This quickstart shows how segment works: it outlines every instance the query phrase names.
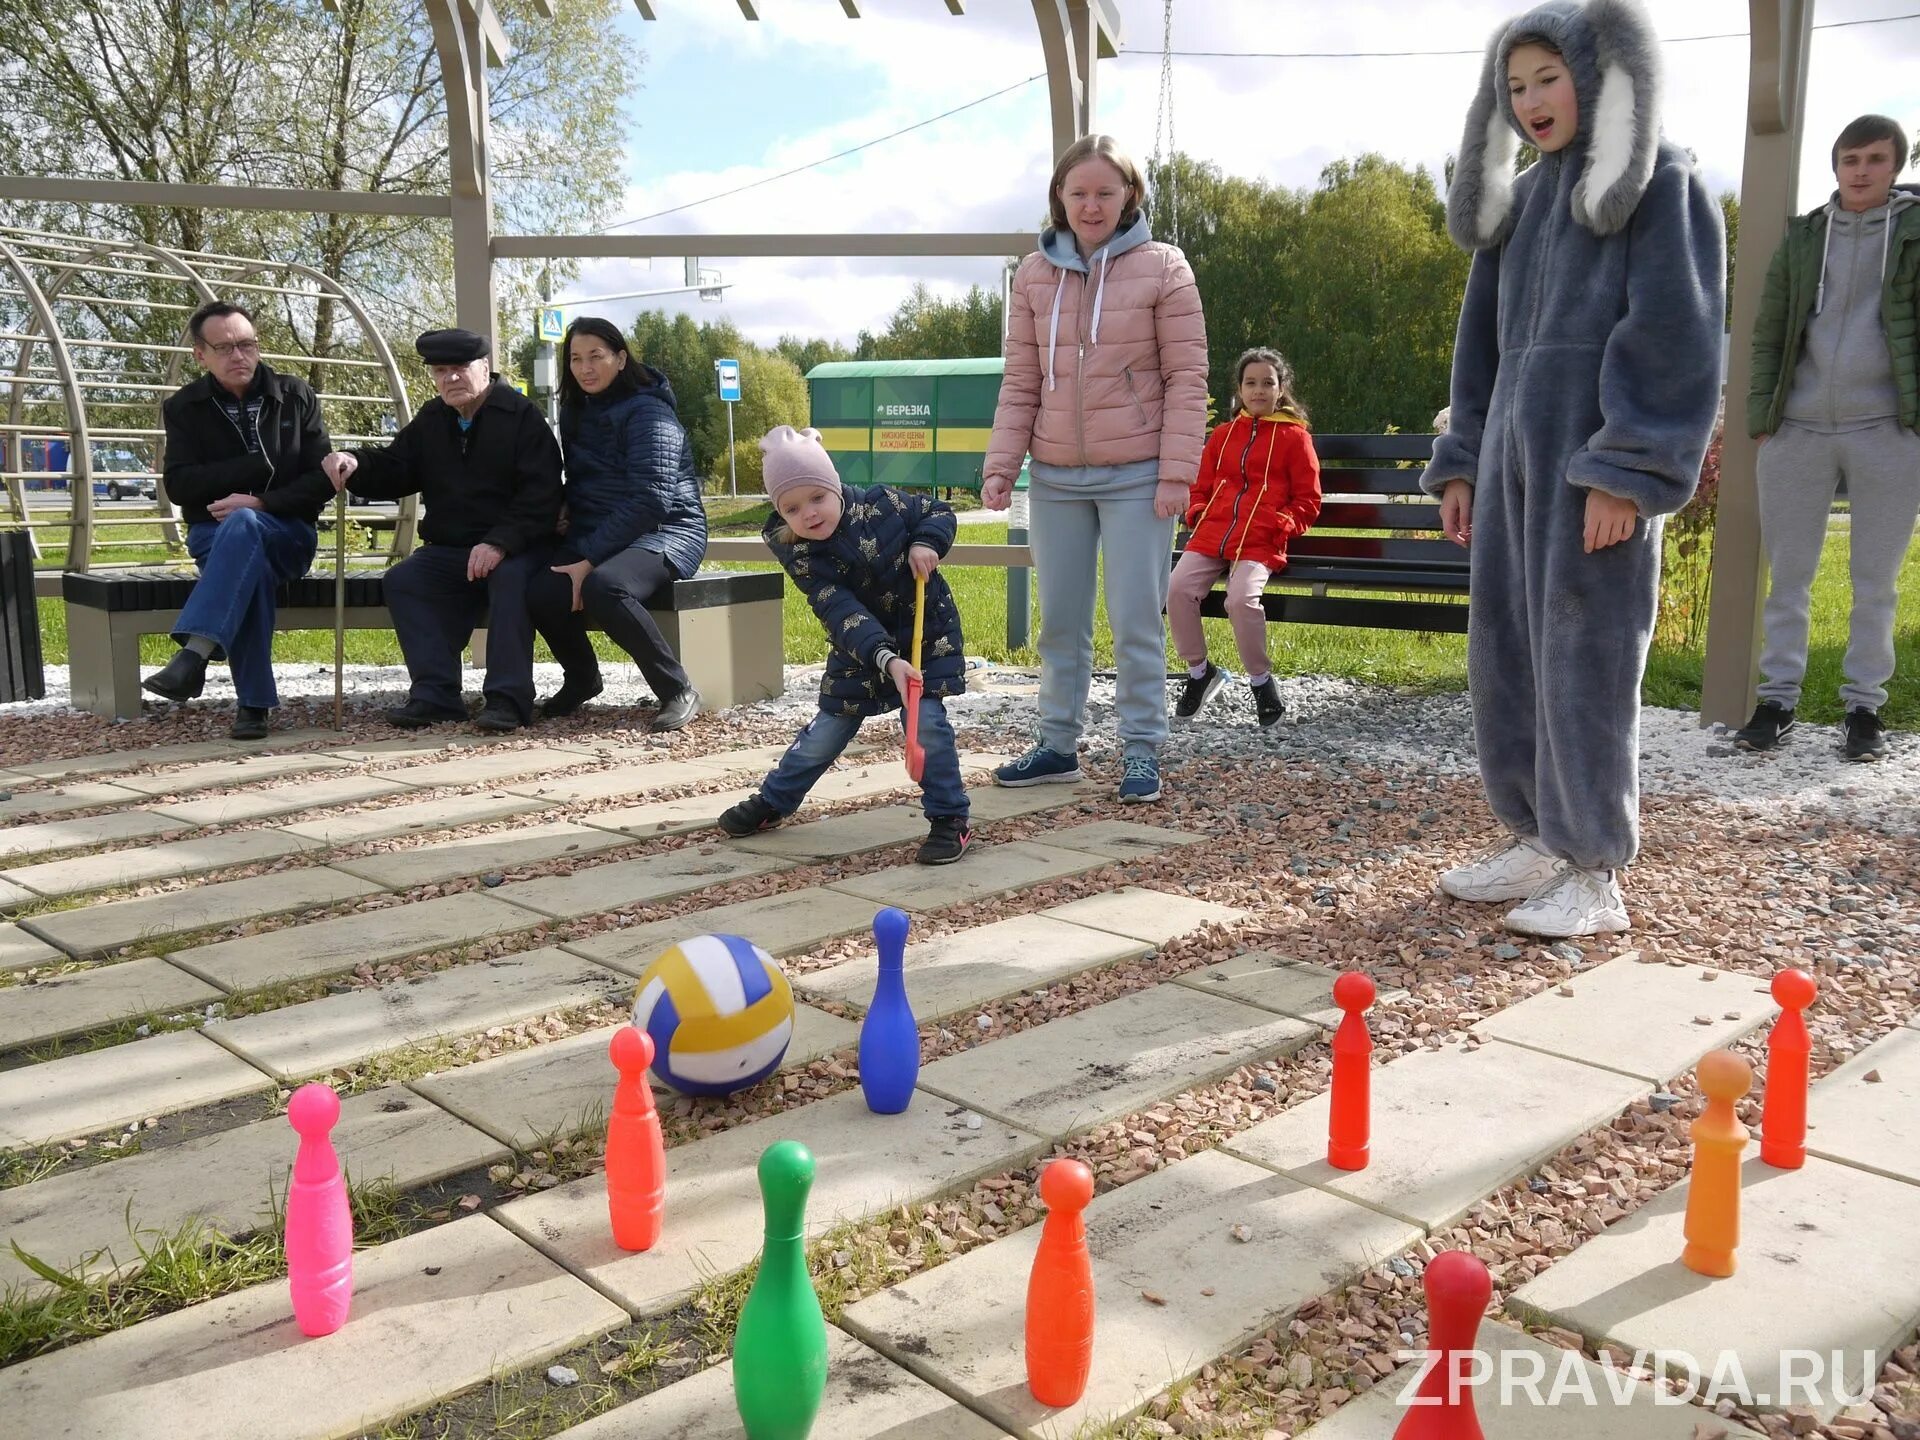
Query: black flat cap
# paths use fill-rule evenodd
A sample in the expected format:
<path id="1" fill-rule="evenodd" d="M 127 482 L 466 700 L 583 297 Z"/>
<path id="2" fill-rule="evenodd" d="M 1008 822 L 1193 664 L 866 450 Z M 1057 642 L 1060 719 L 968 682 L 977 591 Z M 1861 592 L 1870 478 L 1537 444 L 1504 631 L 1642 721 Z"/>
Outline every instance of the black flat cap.
<path id="1" fill-rule="evenodd" d="M 448 365 L 469 363 L 489 356 L 489 343 L 484 337 L 473 332 L 458 328 L 433 330 L 423 333 L 416 340 L 416 351 L 427 365 Z"/>

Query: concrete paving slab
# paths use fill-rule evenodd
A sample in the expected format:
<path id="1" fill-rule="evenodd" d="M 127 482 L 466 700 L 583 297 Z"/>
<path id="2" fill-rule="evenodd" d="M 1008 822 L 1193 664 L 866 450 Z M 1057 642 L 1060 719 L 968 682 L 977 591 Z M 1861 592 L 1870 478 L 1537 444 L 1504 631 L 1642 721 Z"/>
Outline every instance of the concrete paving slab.
<path id="1" fill-rule="evenodd" d="M 784 857 L 803 862 L 858 855 L 895 845 L 924 840 L 929 824 L 917 806 L 886 806 L 804 823 L 787 825 L 730 843 L 730 848 Z"/>
<path id="2" fill-rule="evenodd" d="M 275 754 L 268 753 L 213 760 L 182 768 L 149 774 L 118 776 L 112 783 L 151 797 L 174 796 L 257 784 L 264 781 L 346 768 L 352 763 L 330 755 L 315 753 Z"/>
<path id="3" fill-rule="evenodd" d="M 1066 976 L 1151 953 L 1151 944 L 1029 914 L 906 945 L 904 961 L 908 1000 L 916 1018 L 922 1023 L 976 1007 L 990 1000 L 1045 986 Z M 803 992 L 865 1007 L 871 1000 L 877 977 L 877 962 L 871 951 L 837 965 L 793 978 Z"/>
<path id="4" fill-rule="evenodd" d="M 9 911 L 34 904 L 44 898 L 21 886 L 12 883 L 0 876 L 0 911 Z"/>
<path id="5" fill-rule="evenodd" d="M 717 821 L 721 811 L 757 792 L 756 787 L 744 787 L 662 801 L 656 801 L 578 816 L 579 823 L 640 838 L 647 838 L 712 829 L 718 836 Z"/>
<path id="6" fill-rule="evenodd" d="M 1476 1412 L 1487 1440 L 1536 1440 L 1549 1435 L 1555 1440 L 1706 1440 L 1698 1426 L 1705 1425 L 1713 1440 L 1760 1440 L 1760 1433 L 1657 1391 L 1618 1367 L 1604 1367 L 1497 1321 L 1484 1320 L 1474 1344 L 1494 1368 L 1492 1378 L 1475 1388 Z M 1419 1384 L 1421 1366 L 1409 1365 L 1389 1376 L 1301 1435 L 1300 1440 L 1390 1440 L 1411 1411 L 1407 1406 Z M 1540 1378 L 1530 1391 L 1524 1381 L 1535 1372 L 1529 1356 L 1538 1357 Z M 1551 1403 L 1556 1384 L 1564 1387 L 1560 1402 Z M 1503 1373 L 1515 1382 L 1504 1386 Z"/>
<path id="7" fill-rule="evenodd" d="M 227 825 L 288 815 L 327 807 L 351 805 L 397 793 L 411 793 L 408 787 L 374 776 L 346 775 L 309 778 L 290 784 L 263 789 L 223 792 L 198 800 L 163 803 L 152 808 L 151 814 L 198 826 Z"/>
<path id="8" fill-rule="evenodd" d="M 1058 919 L 1162 945 L 1208 923 L 1228 925 L 1250 918 L 1248 912 L 1175 893 L 1128 886 L 1047 908 L 1042 914 Z"/>
<path id="9" fill-rule="evenodd" d="M 154 1012 L 195 1008 L 224 999 L 224 992 L 155 957 L 148 957 L 0 989 L 0 1052 L 91 1031 L 113 1022 Z"/>
<path id="10" fill-rule="evenodd" d="M 66 956 L 17 924 L 0 924 L 0 971 L 15 971 L 63 961 Z"/>
<path id="11" fill-rule="evenodd" d="M 0 1404 L 21 1433 L 42 1440 L 146 1440 L 157 1434 L 212 1440 L 345 1440 L 507 1370 L 534 1366 L 626 1321 L 617 1308 L 520 1242 L 485 1215 L 438 1226 L 355 1255 L 353 1307 L 345 1327 L 324 1339 L 304 1339 L 294 1323 L 284 1280 L 261 1285 L 122 1330 L 0 1371 Z"/>
<path id="12" fill-rule="evenodd" d="M 575 1007 L 628 991 L 628 978 L 553 948 L 486 959 L 403 981 L 326 997 L 204 1027 L 206 1035 L 245 1059 L 289 1083 L 386 1053 L 451 1035 L 470 1034 L 547 1012 Z"/>
<path id="13" fill-rule="evenodd" d="M 394 889 L 406 889 L 494 871 L 510 871 L 556 859 L 587 856 L 631 844 L 625 837 L 569 822 L 548 822 L 432 843 L 410 849 L 375 852 L 364 856 L 343 858 L 333 862 L 335 867 L 382 883 Z"/>
<path id="14" fill-rule="evenodd" d="M 455 732 L 399 732 L 382 740 L 352 742 L 325 748 L 325 753 L 354 762 L 413 757 L 423 758 L 441 753 L 447 756 L 467 750 L 489 748 L 500 743 L 499 737 L 475 731 Z"/>
<path id="15" fill-rule="evenodd" d="M 147 799 L 145 795 L 111 783 L 83 782 L 34 790 L 14 790 L 10 798 L 0 801 L 0 823 L 10 823 L 21 820 L 101 807 L 137 804 Z"/>
<path id="16" fill-rule="evenodd" d="M 549 774 L 590 763 L 591 755 L 547 746 L 493 750 L 478 749 L 447 759 L 376 771 L 379 776 L 417 788 L 441 788 L 493 783 L 528 775 Z"/>
<path id="17" fill-rule="evenodd" d="M 1165 983 L 930 1063 L 920 1071 L 921 1088 L 1056 1139 L 1119 1118 L 1163 1096 L 1207 1084 L 1248 1063 L 1296 1050 L 1319 1033 L 1312 1025 Z"/>
<path id="18" fill-rule="evenodd" d="M 763 1215 L 755 1168 L 762 1150 L 775 1140 L 796 1139 L 813 1152 L 818 1166 L 806 1216 L 809 1239 L 846 1223 L 969 1185 L 976 1179 L 1024 1164 L 1044 1149 L 1039 1137 L 990 1120 L 973 1130 L 949 1106 L 920 1094 L 902 1115 L 876 1116 L 856 1089 L 674 1148 L 668 1152 L 670 1207 L 662 1239 L 651 1251 L 630 1254 L 615 1247 L 609 1227 L 604 1177 L 595 1175 L 511 1202 L 491 1212 L 495 1218 L 638 1315 L 672 1309 L 707 1276 L 732 1272 L 752 1262 L 761 1250 Z"/>
<path id="19" fill-rule="evenodd" d="M 716 764 L 662 759 L 546 779 L 520 780 L 505 788 L 511 793 L 555 804 L 581 803 L 642 794 L 672 787 L 714 784 L 722 770 Z"/>
<path id="20" fill-rule="evenodd" d="M 187 822 L 147 811 L 121 810 L 75 819 L 17 826 L 0 831 L 0 859 L 13 859 L 172 833 L 188 828 Z"/>
<path id="21" fill-rule="evenodd" d="M 228 868 L 261 863 L 321 848 L 319 842 L 275 829 L 267 828 L 223 833 L 211 833 L 150 845 L 21 867 L 4 872 L 1 878 L 41 896 L 53 898 L 119 888 L 153 880 L 181 878 Z"/>
<path id="22" fill-rule="evenodd" d="M 506 1142 L 528 1148 L 540 1137 L 591 1120 L 602 1122 L 611 1103 L 615 1073 L 607 1054 L 614 1027 L 601 1027 L 526 1050 L 434 1074 L 412 1084 L 412 1088 L 446 1110 Z M 785 1067 L 802 1066 L 821 1056 L 858 1044 L 858 1026 L 803 1003 L 795 1006 L 795 1028 L 784 1063 Z"/>
<path id="23" fill-rule="evenodd" d="M 1110 794 L 1109 787 L 1082 780 L 1069 785 L 1048 785 L 1012 788 L 984 785 L 972 787 L 969 792 L 970 818 L 977 825 L 1016 818 L 1099 799 Z"/>
<path id="24" fill-rule="evenodd" d="M 872 902 L 823 887 L 808 887 L 697 911 L 672 919 L 606 930 L 565 944 L 565 949 L 637 976 L 665 948 L 698 933 L 740 934 L 777 958 L 805 951 L 828 941 L 870 929 L 877 908 Z"/>
<path id="25" fill-rule="evenodd" d="M 1755 1145 L 1741 1171 L 1740 1239 L 1735 1276 L 1711 1280 L 1679 1264 L 1689 1183 L 1684 1180 L 1560 1260 L 1509 1297 L 1508 1311 L 1526 1321 L 1559 1324 L 1594 1339 L 1606 1338 L 1633 1350 L 1664 1351 L 1667 1367 L 1711 1381 L 1717 1368 L 1737 1363 L 1754 1409 L 1775 1410 L 1805 1403 L 1824 1422 L 1842 1409 L 1831 1356 L 1840 1351 L 1839 1392 L 1863 1399 L 1882 1364 L 1920 1321 L 1920 1187 L 1812 1157 L 1799 1171 L 1778 1170 L 1759 1161 Z M 1788 1351 L 1812 1352 L 1823 1359 L 1818 1397 L 1786 1390 L 1788 1380 L 1810 1373 L 1804 1352 L 1797 1361 Z"/>
<path id="26" fill-rule="evenodd" d="M 20 1147 L 94 1134 L 143 1118 L 254 1093 L 272 1086 L 270 1078 L 194 1031 L 179 1031 L 0 1072 L 0 1146 Z"/>
<path id="27" fill-rule="evenodd" d="M 173 765 L 232 756 L 236 750 L 231 741 L 208 741 L 125 750 L 104 751 L 86 755 L 9 765 L 9 773 L 42 780 L 58 780 L 72 777 L 105 775 L 153 766 Z"/>
<path id="28" fill-rule="evenodd" d="M 1293 961 L 1269 951 L 1253 951 L 1177 978 L 1177 982 L 1207 993 L 1220 994 L 1257 1007 L 1301 1018 L 1326 1028 L 1336 1028 L 1345 1014 L 1332 1000 L 1332 987 L 1340 972 L 1327 968 Z M 1405 997 L 1405 990 L 1393 989 L 1377 992 L 1376 1004 Z"/>
<path id="29" fill-rule="evenodd" d="M 996 845 L 980 845 L 970 850 L 964 864 L 930 867 L 907 863 L 835 882 L 834 888 L 868 899 L 879 905 L 892 905 L 911 911 L 927 911 L 970 902 L 1101 868 L 1111 862 L 1088 853 L 1022 841 Z"/>
<path id="30" fill-rule="evenodd" d="M 1007 1433 L 836 1328 L 827 1327 L 827 1384 L 813 1433 L 825 1440 L 997 1440 Z M 740 1440 L 741 1426 L 734 1398 L 732 1361 L 728 1360 L 604 1413 L 566 1432 L 570 1440 Z"/>
<path id="31" fill-rule="evenodd" d="M 1630 952 L 1477 1022 L 1472 1028 L 1483 1035 L 1631 1074 L 1655 1086 L 1691 1068 L 1706 1052 L 1726 1046 L 1770 1019 L 1779 1009 L 1758 977 L 1688 965 L 1646 964 Z"/>
<path id="32" fill-rule="evenodd" d="M 1085 1212 L 1097 1307 L 1093 1363 L 1086 1392 L 1076 1405 L 1055 1411 L 1039 1404 L 1027 1389 L 1024 1347 L 1026 1281 L 1042 1226 L 1036 1224 L 860 1301 L 843 1312 L 843 1326 L 891 1359 L 947 1390 L 972 1395 L 979 1407 L 1010 1430 L 1063 1440 L 1117 1420 L 1319 1295 L 1413 1242 L 1415 1228 L 1216 1152 L 1206 1152 L 1097 1197 Z M 1248 1241 L 1233 1238 L 1234 1226 L 1246 1226 Z"/>
<path id="33" fill-rule="evenodd" d="M 336 846 L 408 835 L 424 834 L 476 824 L 493 822 L 548 809 L 544 803 L 513 795 L 482 792 L 431 798 L 317 817 L 288 824 L 279 828 Z"/>
<path id="34" fill-rule="evenodd" d="M 557 919 L 611 911 L 625 905 L 671 898 L 746 877 L 791 868 L 791 861 L 706 846 L 690 845 L 674 851 L 582 869 L 576 873 L 508 883 L 497 888 L 498 897 Z"/>
<path id="35" fill-rule="evenodd" d="M 1045 837 L 1046 844 L 1081 850 L 1113 860 L 1151 858 L 1170 849 L 1205 843 L 1205 836 L 1137 823 L 1107 819 L 1051 830 Z"/>
<path id="36" fill-rule="evenodd" d="M 1326 1091 L 1224 1142 L 1227 1151 L 1436 1231 L 1450 1225 L 1495 1190 L 1527 1174 L 1582 1133 L 1614 1117 L 1648 1088 L 1634 1078 L 1518 1047 L 1489 1045 L 1414 1052 L 1372 1069 L 1371 1150 L 1368 1168 L 1353 1173 L 1326 1164 L 1330 1101 Z"/>
<path id="37" fill-rule="evenodd" d="M 239 921 L 265 918 L 383 892 L 380 884 L 324 866 L 312 866 L 187 888 L 157 895 L 94 904 L 37 915 L 24 922 L 35 933 L 74 956 L 84 958 L 121 945 L 194 932 Z"/>
<path id="38" fill-rule="evenodd" d="M 269 1225 L 284 1200 L 287 1177 L 298 1141 L 282 1114 L 264 1120 L 0 1191 L 0 1232 L 33 1255 L 62 1269 L 79 1268 L 90 1278 L 140 1266 L 140 1244 L 199 1220 L 216 1233 L 237 1236 Z M 424 1185 L 501 1158 L 508 1148 L 401 1086 L 390 1085 L 345 1100 L 332 1137 L 354 1186 L 386 1180 L 401 1188 Z M 33 1281 L 33 1273 L 7 1250 L 0 1251 L 0 1288 Z"/>
<path id="39" fill-rule="evenodd" d="M 462 893 L 324 920 L 183 950 L 168 956 L 187 970 L 235 991 L 258 989 L 274 982 L 320 976 L 532 928 L 546 922 L 534 912 L 479 893 Z"/>
<path id="40" fill-rule="evenodd" d="M 1814 1084 L 1810 1092 L 1808 1146 L 1811 1153 L 1920 1185 L 1920 1030 L 1905 1028 L 1893 1031 Z"/>
<path id="41" fill-rule="evenodd" d="M 904 789 L 918 792 L 918 787 L 906 774 L 903 762 L 892 760 L 884 762 L 828 771 L 809 793 L 808 802 L 815 805 L 865 798 Z M 963 774 L 968 768 L 965 755 L 961 759 Z M 800 814 L 805 818 L 806 811 L 804 805 Z"/>
<path id="42" fill-rule="evenodd" d="M 769 745 L 716 752 L 700 756 L 687 757 L 685 763 L 697 765 L 727 773 L 766 771 L 776 765 L 788 747 L 780 744 Z M 874 745 L 855 741 L 842 754 L 842 759 L 850 759 L 872 751 Z"/>

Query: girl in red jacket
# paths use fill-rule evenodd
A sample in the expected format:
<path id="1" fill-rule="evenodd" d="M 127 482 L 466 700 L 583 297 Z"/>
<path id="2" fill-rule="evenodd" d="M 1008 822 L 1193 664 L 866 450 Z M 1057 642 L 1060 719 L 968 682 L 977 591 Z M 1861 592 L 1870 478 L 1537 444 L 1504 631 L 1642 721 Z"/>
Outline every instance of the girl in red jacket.
<path id="1" fill-rule="evenodd" d="M 1222 572 L 1228 572 L 1226 608 L 1261 728 L 1276 724 L 1285 713 L 1267 654 L 1267 621 L 1261 598 L 1269 576 L 1285 569 L 1287 540 L 1304 532 L 1321 512 L 1320 466 L 1309 434 L 1305 409 L 1294 396 L 1294 373 L 1284 358 L 1271 348 L 1246 350 L 1236 365 L 1235 418 L 1211 432 L 1184 520 L 1192 533 L 1170 579 L 1167 612 L 1176 650 L 1190 670 L 1175 708 L 1176 719 L 1192 719 L 1225 684 L 1226 674 L 1209 661 L 1200 616 L 1200 604 Z"/>

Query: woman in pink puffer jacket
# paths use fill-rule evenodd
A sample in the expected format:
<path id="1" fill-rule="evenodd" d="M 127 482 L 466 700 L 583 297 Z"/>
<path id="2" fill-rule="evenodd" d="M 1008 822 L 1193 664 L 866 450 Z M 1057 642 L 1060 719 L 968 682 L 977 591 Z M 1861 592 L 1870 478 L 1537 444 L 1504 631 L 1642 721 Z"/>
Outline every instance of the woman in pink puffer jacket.
<path id="1" fill-rule="evenodd" d="M 1173 532 L 1198 469 L 1206 431 L 1208 356 L 1201 304 L 1190 267 L 1178 248 L 1151 241 L 1139 168 L 1105 135 L 1076 141 L 1060 159 L 1049 187 L 1050 224 L 1013 277 L 1003 380 L 983 476 L 983 504 L 1004 509 L 1024 459 L 1031 454 L 1030 528 L 1041 615 L 1038 647 L 1042 662 L 1039 740 L 1026 754 L 995 772 L 996 784 L 1018 786 L 1080 780 L 1078 752 L 1092 670 L 1094 597 L 1102 559 L 1116 664 L 1118 732 L 1125 752 L 1119 799 L 1139 803 L 1161 797 L 1157 752 L 1167 736 L 1164 612 Z"/>

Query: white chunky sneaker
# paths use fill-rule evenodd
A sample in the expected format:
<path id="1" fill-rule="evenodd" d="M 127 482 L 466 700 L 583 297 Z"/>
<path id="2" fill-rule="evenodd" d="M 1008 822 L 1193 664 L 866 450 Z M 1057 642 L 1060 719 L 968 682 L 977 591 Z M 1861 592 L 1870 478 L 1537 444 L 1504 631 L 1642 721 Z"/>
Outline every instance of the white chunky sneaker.
<path id="1" fill-rule="evenodd" d="M 1569 865 L 1520 905 L 1507 914 L 1503 923 L 1507 929 L 1531 936 L 1556 939 L 1627 931 L 1631 927 L 1615 870 L 1591 870 Z"/>
<path id="2" fill-rule="evenodd" d="M 1545 851 L 1536 838 L 1526 837 L 1490 851 L 1474 862 L 1445 871 L 1437 878 L 1440 891 L 1454 898 L 1474 902 L 1493 902 L 1525 900 L 1558 875 L 1565 863 Z"/>

